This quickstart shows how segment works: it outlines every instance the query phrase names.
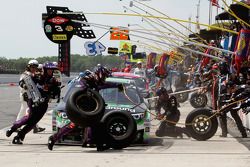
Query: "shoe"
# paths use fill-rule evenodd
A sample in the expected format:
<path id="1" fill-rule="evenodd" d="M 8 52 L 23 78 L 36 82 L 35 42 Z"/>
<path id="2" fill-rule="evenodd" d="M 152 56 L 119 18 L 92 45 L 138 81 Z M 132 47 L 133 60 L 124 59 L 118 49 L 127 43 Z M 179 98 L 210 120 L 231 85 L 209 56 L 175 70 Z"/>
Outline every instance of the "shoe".
<path id="1" fill-rule="evenodd" d="M 242 138 L 247 138 L 247 134 L 246 133 L 242 133 Z"/>
<path id="2" fill-rule="evenodd" d="M 227 134 L 223 134 L 218 137 L 226 138 L 227 136 Z"/>
<path id="3" fill-rule="evenodd" d="M 47 128 L 36 127 L 34 128 L 33 129 L 33 133 L 38 133 L 43 131 Z"/>
<path id="4" fill-rule="evenodd" d="M 19 136 L 15 136 L 13 139 L 12 144 L 19 144 L 19 145 L 23 144 L 21 138 L 20 140 Z"/>
<path id="5" fill-rule="evenodd" d="M 99 152 L 104 151 L 109 149 L 109 147 L 107 146 L 101 145 L 97 145 L 97 151 Z"/>
<path id="6" fill-rule="evenodd" d="M 53 149 L 54 143 L 55 145 L 55 141 L 53 137 L 54 136 L 50 136 L 48 140 L 48 149 L 52 151 Z"/>
<path id="7" fill-rule="evenodd" d="M 9 128 L 6 132 L 6 136 L 9 137 L 11 136 L 14 131 L 10 129 Z"/>

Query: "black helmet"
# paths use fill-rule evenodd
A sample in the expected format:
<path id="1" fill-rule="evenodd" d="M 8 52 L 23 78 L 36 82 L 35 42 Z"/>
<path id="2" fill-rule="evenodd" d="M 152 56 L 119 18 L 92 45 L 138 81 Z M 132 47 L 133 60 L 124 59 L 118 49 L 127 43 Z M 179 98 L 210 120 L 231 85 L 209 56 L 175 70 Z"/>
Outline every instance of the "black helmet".
<path id="1" fill-rule="evenodd" d="M 96 76 L 97 75 L 99 80 L 101 81 L 105 81 L 106 78 L 111 76 L 111 71 L 107 69 L 107 68 L 102 66 L 98 66 L 96 70 L 95 71 Z"/>
<path id="2" fill-rule="evenodd" d="M 224 75 L 229 74 L 229 66 L 227 62 L 223 61 L 222 60 L 219 64 L 219 69 L 221 74 Z"/>
<path id="3" fill-rule="evenodd" d="M 167 91 L 164 87 L 160 87 L 156 92 L 156 95 L 159 96 L 163 94 L 167 93 Z"/>

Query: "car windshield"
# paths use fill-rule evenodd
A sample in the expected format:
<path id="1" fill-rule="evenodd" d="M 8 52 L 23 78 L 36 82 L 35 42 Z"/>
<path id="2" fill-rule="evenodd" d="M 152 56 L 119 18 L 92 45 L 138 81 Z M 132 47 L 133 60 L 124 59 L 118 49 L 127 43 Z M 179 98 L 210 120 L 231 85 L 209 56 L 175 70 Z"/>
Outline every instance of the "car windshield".
<path id="1" fill-rule="evenodd" d="M 146 88 L 146 82 L 144 78 L 135 78 L 134 80 L 137 87 L 142 88 Z"/>
<path id="2" fill-rule="evenodd" d="M 140 98 L 138 94 L 137 93 L 136 89 L 132 88 L 127 88 L 126 91 L 126 96 L 123 91 L 121 92 L 119 92 L 117 88 L 107 88 L 109 89 L 104 89 L 100 90 L 100 93 L 104 99 L 106 103 L 112 103 L 126 105 L 135 105 L 140 103 Z"/>

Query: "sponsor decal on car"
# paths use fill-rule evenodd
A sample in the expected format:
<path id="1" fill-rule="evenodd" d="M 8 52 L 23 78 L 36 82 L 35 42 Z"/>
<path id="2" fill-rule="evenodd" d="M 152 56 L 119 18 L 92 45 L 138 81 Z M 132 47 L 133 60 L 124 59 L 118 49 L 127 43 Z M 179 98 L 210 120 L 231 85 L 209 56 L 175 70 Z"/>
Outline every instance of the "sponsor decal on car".
<path id="1" fill-rule="evenodd" d="M 111 110 L 115 109 L 128 111 L 131 112 L 136 112 L 135 109 L 128 108 L 124 107 L 110 106 L 106 106 L 105 109 Z"/>

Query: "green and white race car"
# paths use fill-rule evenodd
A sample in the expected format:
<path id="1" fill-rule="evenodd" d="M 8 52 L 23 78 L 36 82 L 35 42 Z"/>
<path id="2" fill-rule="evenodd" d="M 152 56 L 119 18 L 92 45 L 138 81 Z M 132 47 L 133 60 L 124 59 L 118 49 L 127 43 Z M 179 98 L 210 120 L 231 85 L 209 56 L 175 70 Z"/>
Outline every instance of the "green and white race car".
<path id="1" fill-rule="evenodd" d="M 124 88 L 125 88 L 123 92 L 119 92 L 118 88 L 109 88 L 100 90 L 99 92 L 105 101 L 106 105 L 105 109 L 105 113 L 115 110 L 118 110 L 122 112 L 129 111 L 136 122 L 137 126 L 137 130 L 136 137 L 134 143 L 144 144 L 148 142 L 149 137 L 150 133 L 150 113 L 145 101 L 141 96 L 133 80 L 129 79 L 112 77 L 106 79 L 106 82 L 118 83 L 123 84 Z M 70 122 L 67 116 L 65 106 L 65 102 L 61 101 L 58 105 L 53 111 L 52 118 L 52 128 L 54 134 L 62 127 Z M 59 142 L 60 143 L 81 144 L 83 140 L 84 136 L 84 128 L 79 127 L 72 132 L 66 136 L 63 136 Z"/>

